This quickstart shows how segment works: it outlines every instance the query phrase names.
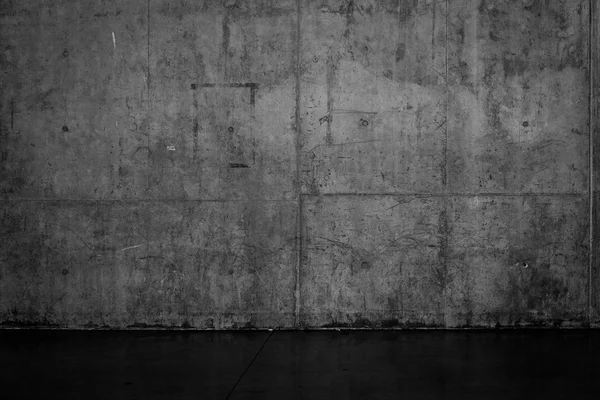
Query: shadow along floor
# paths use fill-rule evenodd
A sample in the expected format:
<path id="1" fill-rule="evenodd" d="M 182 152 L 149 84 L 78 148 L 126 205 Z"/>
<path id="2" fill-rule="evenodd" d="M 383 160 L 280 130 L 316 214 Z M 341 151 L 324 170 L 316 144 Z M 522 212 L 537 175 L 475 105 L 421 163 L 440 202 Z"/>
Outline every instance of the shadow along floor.
<path id="1" fill-rule="evenodd" d="M 235 332 L 155 331 L 82 331 L 0 330 L 0 398 L 9 399 L 359 399 L 600 399 L 600 331 L 584 330 L 418 331 L 257 331 Z"/>

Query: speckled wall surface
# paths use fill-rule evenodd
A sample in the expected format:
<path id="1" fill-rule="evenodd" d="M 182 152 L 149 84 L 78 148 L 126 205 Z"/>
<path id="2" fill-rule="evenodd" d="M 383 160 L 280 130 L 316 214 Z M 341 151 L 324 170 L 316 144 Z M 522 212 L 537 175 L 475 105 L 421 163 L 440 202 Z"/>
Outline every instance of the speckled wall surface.
<path id="1" fill-rule="evenodd" d="M 590 4 L 589 0 L 363 0 L 275 1 L 109 0 L 1 1 L 0 224 L 0 326 L 237 329 L 241 328 L 582 326 L 600 321 L 598 266 L 590 263 L 590 110 L 596 118 L 596 103 L 590 104 Z"/>

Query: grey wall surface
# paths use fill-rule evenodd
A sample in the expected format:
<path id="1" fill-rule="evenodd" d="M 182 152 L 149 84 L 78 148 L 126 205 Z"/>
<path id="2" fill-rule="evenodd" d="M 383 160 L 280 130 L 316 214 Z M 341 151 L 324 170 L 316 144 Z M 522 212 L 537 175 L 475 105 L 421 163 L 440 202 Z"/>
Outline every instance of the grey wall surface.
<path id="1" fill-rule="evenodd" d="M 414 327 L 583 326 L 600 324 L 600 270 L 593 258 L 590 223 L 598 215 L 590 206 L 591 182 L 600 187 L 591 159 L 600 159 L 590 146 L 597 109 L 589 90 L 595 81 L 597 35 L 592 35 L 589 0 L 365 0 L 273 1 L 114 0 L 0 1 L 1 93 L 0 130 L 0 318 L 1 326 L 108 327 L 173 327 L 207 329 L 339 327 Z"/>

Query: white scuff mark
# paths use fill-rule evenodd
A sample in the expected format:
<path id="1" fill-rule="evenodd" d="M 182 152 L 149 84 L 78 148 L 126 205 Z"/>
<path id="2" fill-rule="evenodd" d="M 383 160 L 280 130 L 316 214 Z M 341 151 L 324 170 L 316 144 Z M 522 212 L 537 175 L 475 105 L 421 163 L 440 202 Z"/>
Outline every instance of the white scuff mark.
<path id="1" fill-rule="evenodd" d="M 175 146 L 169 145 L 167 147 L 168 152 L 169 151 L 175 151 Z"/>
<path id="2" fill-rule="evenodd" d="M 118 127 L 118 121 L 115 121 L 116 126 Z"/>
<path id="3" fill-rule="evenodd" d="M 127 247 L 120 250 L 122 251 L 132 249 L 142 246 L 142 244 L 138 245 Z"/>
<path id="4" fill-rule="evenodd" d="M 112 32 L 112 37 L 114 49 L 116 49 L 116 40 L 114 32 Z"/>
<path id="5" fill-rule="evenodd" d="M 143 76 L 144 83 L 147 84 L 147 80 L 145 74 Z"/>

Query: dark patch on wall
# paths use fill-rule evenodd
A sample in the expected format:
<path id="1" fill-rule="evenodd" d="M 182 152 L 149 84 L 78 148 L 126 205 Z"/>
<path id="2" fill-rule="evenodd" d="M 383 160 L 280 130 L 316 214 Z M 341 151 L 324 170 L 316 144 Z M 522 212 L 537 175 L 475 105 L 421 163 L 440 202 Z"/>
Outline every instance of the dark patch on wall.
<path id="1" fill-rule="evenodd" d="M 396 62 L 399 62 L 403 60 L 405 55 L 406 49 L 406 44 L 404 43 L 398 43 L 397 48 L 396 46 L 395 58 Z"/>
<path id="2" fill-rule="evenodd" d="M 0 5 L 0 17 L 17 17 L 15 16 L 30 17 L 31 15 L 31 10 L 29 9 L 29 5 L 24 5 L 21 1 L 17 0 L 3 0 Z"/>
<path id="3" fill-rule="evenodd" d="M 393 328 L 400 326 L 400 322 L 398 319 L 394 318 L 392 319 L 383 319 L 378 325 L 382 328 L 386 329 Z"/>
<path id="4" fill-rule="evenodd" d="M 509 52 L 504 52 L 502 57 L 504 74 L 505 80 L 507 77 L 522 76 L 528 68 L 528 64 L 527 62 L 526 55 L 522 56 Z"/>
<path id="5" fill-rule="evenodd" d="M 504 141 L 509 136 L 509 132 L 507 128 L 503 125 L 501 118 L 501 112 L 502 104 L 494 99 L 492 94 L 489 94 L 487 99 L 486 108 L 486 114 L 491 131 L 491 136 L 492 140 L 497 140 Z"/>
<path id="6" fill-rule="evenodd" d="M 250 167 L 246 164 L 240 163 L 229 163 L 229 168 L 248 168 Z"/>
<path id="7" fill-rule="evenodd" d="M 192 329 L 193 327 L 187 320 L 183 320 L 185 321 L 181 324 L 181 328 L 184 329 Z"/>
<path id="8" fill-rule="evenodd" d="M 559 310 L 555 308 L 567 299 L 568 290 L 566 283 L 556 277 L 554 273 L 550 270 L 550 265 L 546 263 L 539 265 L 532 261 L 525 262 L 517 262 L 509 271 L 509 276 L 506 303 L 507 309 L 519 313 L 525 313 L 530 310 L 548 310 L 555 312 Z"/>
<path id="9" fill-rule="evenodd" d="M 403 23 L 407 21 L 411 18 L 413 12 L 418 6 L 419 0 L 399 0 L 399 23 Z"/>
<path id="10" fill-rule="evenodd" d="M 222 25 L 222 35 L 221 52 L 221 56 L 225 58 L 226 59 L 229 55 L 229 43 L 230 39 L 229 18 L 229 14 L 228 12 L 223 16 Z"/>

